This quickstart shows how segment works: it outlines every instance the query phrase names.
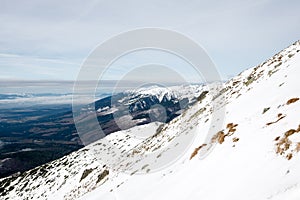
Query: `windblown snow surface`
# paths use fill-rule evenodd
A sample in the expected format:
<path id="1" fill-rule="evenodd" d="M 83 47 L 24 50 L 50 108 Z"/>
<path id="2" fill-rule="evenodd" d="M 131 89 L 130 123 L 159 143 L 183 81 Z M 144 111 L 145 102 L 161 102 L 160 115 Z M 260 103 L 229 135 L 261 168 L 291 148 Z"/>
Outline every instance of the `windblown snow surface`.
<path id="1" fill-rule="evenodd" d="M 186 199 L 191 200 L 218 200 L 222 199 L 235 200 L 256 200 L 260 199 L 283 200 L 300 200 L 300 128 L 300 82 L 299 78 L 300 70 L 300 43 L 299 41 L 274 56 L 270 59 L 254 68 L 247 70 L 224 84 L 223 89 L 216 95 L 211 91 L 179 116 L 167 124 L 153 123 L 114 133 L 101 140 L 91 144 L 80 150 L 62 158 L 27 172 L 0 180 L 1 199 L 42 199 L 121 200 L 163 200 L 167 199 L 178 200 Z M 208 137 L 208 133 L 212 133 L 212 137 Z"/>

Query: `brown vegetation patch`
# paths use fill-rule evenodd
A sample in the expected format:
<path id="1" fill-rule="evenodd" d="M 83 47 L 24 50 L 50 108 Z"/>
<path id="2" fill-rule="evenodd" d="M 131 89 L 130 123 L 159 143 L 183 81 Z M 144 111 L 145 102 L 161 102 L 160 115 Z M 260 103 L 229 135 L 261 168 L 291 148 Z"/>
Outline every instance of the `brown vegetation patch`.
<path id="1" fill-rule="evenodd" d="M 212 143 L 219 142 L 217 143 L 222 144 L 225 140 L 226 135 L 225 134 L 223 131 L 219 131 L 217 134 L 212 137 L 211 141 Z"/>
<path id="2" fill-rule="evenodd" d="M 223 144 L 225 142 L 225 138 L 228 137 L 232 136 L 236 131 L 236 126 L 237 128 L 238 124 L 230 123 L 228 123 L 226 127 L 227 131 L 228 130 L 227 134 L 225 134 L 224 130 L 222 130 L 216 133 L 211 139 L 211 143 L 216 143 Z M 193 159 L 204 146 L 207 146 L 207 144 L 202 144 L 202 145 L 195 149 L 191 155 L 190 158 L 190 160 Z M 239 141 L 239 138 L 236 137 L 231 140 L 235 143 Z"/>
<path id="3" fill-rule="evenodd" d="M 206 98 L 206 95 L 210 92 L 207 91 L 203 91 L 199 96 L 197 99 L 199 101 L 201 101 Z"/>
<path id="4" fill-rule="evenodd" d="M 234 134 L 235 133 L 237 129 L 235 128 L 239 125 L 238 124 L 230 123 L 228 123 L 226 127 L 228 130 L 227 134 L 226 135 L 226 136 L 230 136 Z"/>
<path id="5" fill-rule="evenodd" d="M 262 114 L 265 114 L 269 109 L 270 111 L 270 107 L 266 108 L 265 107 Z"/>
<path id="6" fill-rule="evenodd" d="M 291 154 L 289 154 L 285 157 L 289 160 L 291 160 L 293 156 L 293 154 L 289 153 Z"/>
<path id="7" fill-rule="evenodd" d="M 85 169 L 81 177 L 80 182 L 88 176 L 93 170 L 94 169 Z"/>
<path id="8" fill-rule="evenodd" d="M 134 149 L 132 152 L 132 156 L 136 155 L 134 154 L 139 154 L 141 151 L 137 149 Z"/>
<path id="9" fill-rule="evenodd" d="M 208 144 L 202 144 L 202 145 L 195 149 L 193 153 L 191 155 L 190 160 L 194 158 L 192 157 L 194 157 L 198 154 L 199 150 L 203 148 L 203 147 L 207 145 Z"/>
<path id="10" fill-rule="evenodd" d="M 226 127 L 226 129 L 228 129 L 227 133 L 225 135 L 224 131 L 219 131 L 214 137 L 213 136 L 211 141 L 212 143 L 219 142 L 217 143 L 221 144 L 225 141 L 225 137 L 227 137 L 231 136 L 235 133 L 237 129 L 235 128 L 239 125 L 238 124 L 230 123 L 228 123 Z"/>
<path id="11" fill-rule="evenodd" d="M 239 81 L 234 81 L 232 85 L 234 86 L 238 84 L 239 83 L 241 82 Z"/>
<path id="12" fill-rule="evenodd" d="M 219 132 L 217 135 L 219 145 L 220 144 L 222 144 L 225 140 L 226 134 L 225 136 L 224 132 Z"/>
<path id="13" fill-rule="evenodd" d="M 287 131 L 283 134 L 282 139 L 281 137 L 277 137 L 275 138 L 276 144 L 275 143 L 276 149 L 276 153 L 280 155 L 285 155 L 286 159 L 290 160 L 293 158 L 293 154 L 294 150 L 290 150 L 293 143 L 289 138 L 291 136 L 295 134 L 300 132 L 300 124 L 297 129 L 291 129 Z M 298 152 L 300 151 L 300 143 L 297 143 L 296 146 L 295 151 Z M 289 153 L 286 152 L 289 151 Z"/>
<path id="14" fill-rule="evenodd" d="M 107 176 L 109 175 L 109 171 L 108 170 L 104 170 L 99 176 L 98 174 L 98 179 L 96 183 L 98 183 L 102 180 Z"/>
<path id="15" fill-rule="evenodd" d="M 281 113 L 280 112 L 277 116 L 277 120 L 272 122 L 267 123 L 266 125 L 269 126 L 278 122 L 284 118 L 287 117 Z"/>
<path id="16" fill-rule="evenodd" d="M 291 129 L 287 131 L 286 131 L 284 135 L 286 136 L 284 137 L 288 137 L 292 135 L 297 132 L 295 129 Z"/>
<path id="17" fill-rule="evenodd" d="M 228 129 L 229 129 L 235 126 L 234 125 L 233 123 L 228 123 L 226 127 Z"/>
<path id="18" fill-rule="evenodd" d="M 278 141 L 280 138 L 280 136 L 279 136 L 275 138 L 274 141 Z"/>
<path id="19" fill-rule="evenodd" d="M 296 150 L 295 148 L 296 152 L 299 152 L 300 150 L 300 143 L 297 143 Z"/>
<path id="20" fill-rule="evenodd" d="M 286 104 L 289 105 L 298 101 L 300 99 L 298 98 L 293 98 L 289 100 L 288 100 Z"/>

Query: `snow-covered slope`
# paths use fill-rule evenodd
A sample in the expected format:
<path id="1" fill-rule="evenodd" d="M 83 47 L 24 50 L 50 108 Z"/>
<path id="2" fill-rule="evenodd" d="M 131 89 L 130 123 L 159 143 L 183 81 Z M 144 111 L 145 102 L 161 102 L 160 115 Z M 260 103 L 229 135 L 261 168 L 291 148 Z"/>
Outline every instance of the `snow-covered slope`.
<path id="1" fill-rule="evenodd" d="M 300 42 L 298 41 L 262 64 L 254 68 L 249 69 L 227 82 L 217 96 L 211 91 L 181 115 L 165 125 L 158 123 L 153 123 L 114 133 L 109 136 L 63 158 L 20 175 L 1 180 L 0 185 L 2 199 L 74 199 L 91 200 L 95 199 L 116 200 L 184 199 L 195 200 L 202 199 L 209 200 L 228 199 L 232 200 L 283 199 L 296 200 L 300 199 L 300 136 L 300 122 L 298 116 L 300 112 L 300 88 L 298 75 L 300 74 Z M 208 133 L 213 133 L 210 138 Z"/>

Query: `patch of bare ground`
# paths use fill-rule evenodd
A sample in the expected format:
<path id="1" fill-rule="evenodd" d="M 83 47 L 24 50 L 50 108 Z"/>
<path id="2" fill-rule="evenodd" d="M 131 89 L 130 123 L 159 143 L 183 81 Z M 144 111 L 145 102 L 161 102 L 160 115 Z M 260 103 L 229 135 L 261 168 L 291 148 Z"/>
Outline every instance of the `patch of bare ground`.
<path id="1" fill-rule="evenodd" d="M 212 143 L 219 142 L 217 143 L 222 144 L 225 140 L 226 135 L 225 135 L 224 131 L 220 131 L 215 135 L 213 136 L 211 141 Z"/>
<path id="2" fill-rule="evenodd" d="M 298 153 L 300 150 L 300 143 L 298 142 L 293 142 L 289 137 L 295 134 L 300 132 L 300 124 L 297 129 L 291 129 L 285 132 L 282 137 L 279 136 L 275 138 L 275 142 L 276 154 L 283 156 L 288 160 L 291 160 L 293 157 L 293 153 Z M 293 149 L 291 148 L 294 147 Z"/>
<path id="3" fill-rule="evenodd" d="M 289 99 L 286 104 L 289 105 L 298 101 L 300 99 L 298 98 L 291 98 L 293 99 Z"/>
<path id="4" fill-rule="evenodd" d="M 224 130 L 222 130 L 218 132 L 211 138 L 211 142 L 212 144 L 215 143 L 223 144 L 225 142 L 225 138 L 228 137 L 232 136 L 236 131 L 237 129 L 235 128 L 239 125 L 238 124 L 230 123 L 228 123 L 226 127 L 227 133 L 225 134 Z M 192 160 L 198 153 L 203 147 L 207 146 L 207 144 L 202 144 L 194 150 L 190 157 L 190 160 Z M 239 138 L 235 137 L 232 140 L 233 143 L 235 143 L 239 141 Z"/>
<path id="5" fill-rule="evenodd" d="M 236 126 L 237 128 L 238 124 L 230 123 L 228 123 L 226 127 L 227 131 L 226 135 L 225 132 L 223 130 L 218 132 L 215 136 L 212 137 L 211 142 L 213 143 L 218 142 L 219 144 L 223 144 L 225 140 L 226 137 L 231 137 L 229 136 L 235 135 L 233 134 L 237 131 Z M 236 142 L 238 141 L 237 139 Z"/>
<path id="6" fill-rule="evenodd" d="M 300 150 L 300 142 L 298 142 L 296 148 L 296 149 L 297 154 Z"/>
<path id="7" fill-rule="evenodd" d="M 191 160 L 198 154 L 199 150 L 203 148 L 203 147 L 207 145 L 208 144 L 202 144 L 202 145 L 196 148 L 192 154 L 191 153 L 190 160 Z"/>
<path id="8" fill-rule="evenodd" d="M 277 120 L 276 120 L 272 122 L 269 122 L 265 125 L 269 126 L 278 122 L 286 117 L 286 116 L 281 113 L 280 112 L 277 116 Z"/>

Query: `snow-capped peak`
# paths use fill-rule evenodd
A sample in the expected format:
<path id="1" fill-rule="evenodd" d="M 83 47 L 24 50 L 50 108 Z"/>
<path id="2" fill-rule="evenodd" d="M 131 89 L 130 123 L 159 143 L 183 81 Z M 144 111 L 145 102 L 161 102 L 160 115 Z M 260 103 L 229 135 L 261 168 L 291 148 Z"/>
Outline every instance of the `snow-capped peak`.
<path id="1" fill-rule="evenodd" d="M 172 86 L 166 87 L 155 85 L 139 88 L 135 90 L 129 90 L 125 91 L 125 93 L 133 95 L 142 97 L 149 96 L 156 96 L 159 100 L 160 102 L 165 98 L 169 100 L 173 98 L 177 98 L 182 99 L 186 98 L 190 99 L 198 97 L 203 89 L 203 85 L 199 84 L 187 84 L 189 85 Z"/>

